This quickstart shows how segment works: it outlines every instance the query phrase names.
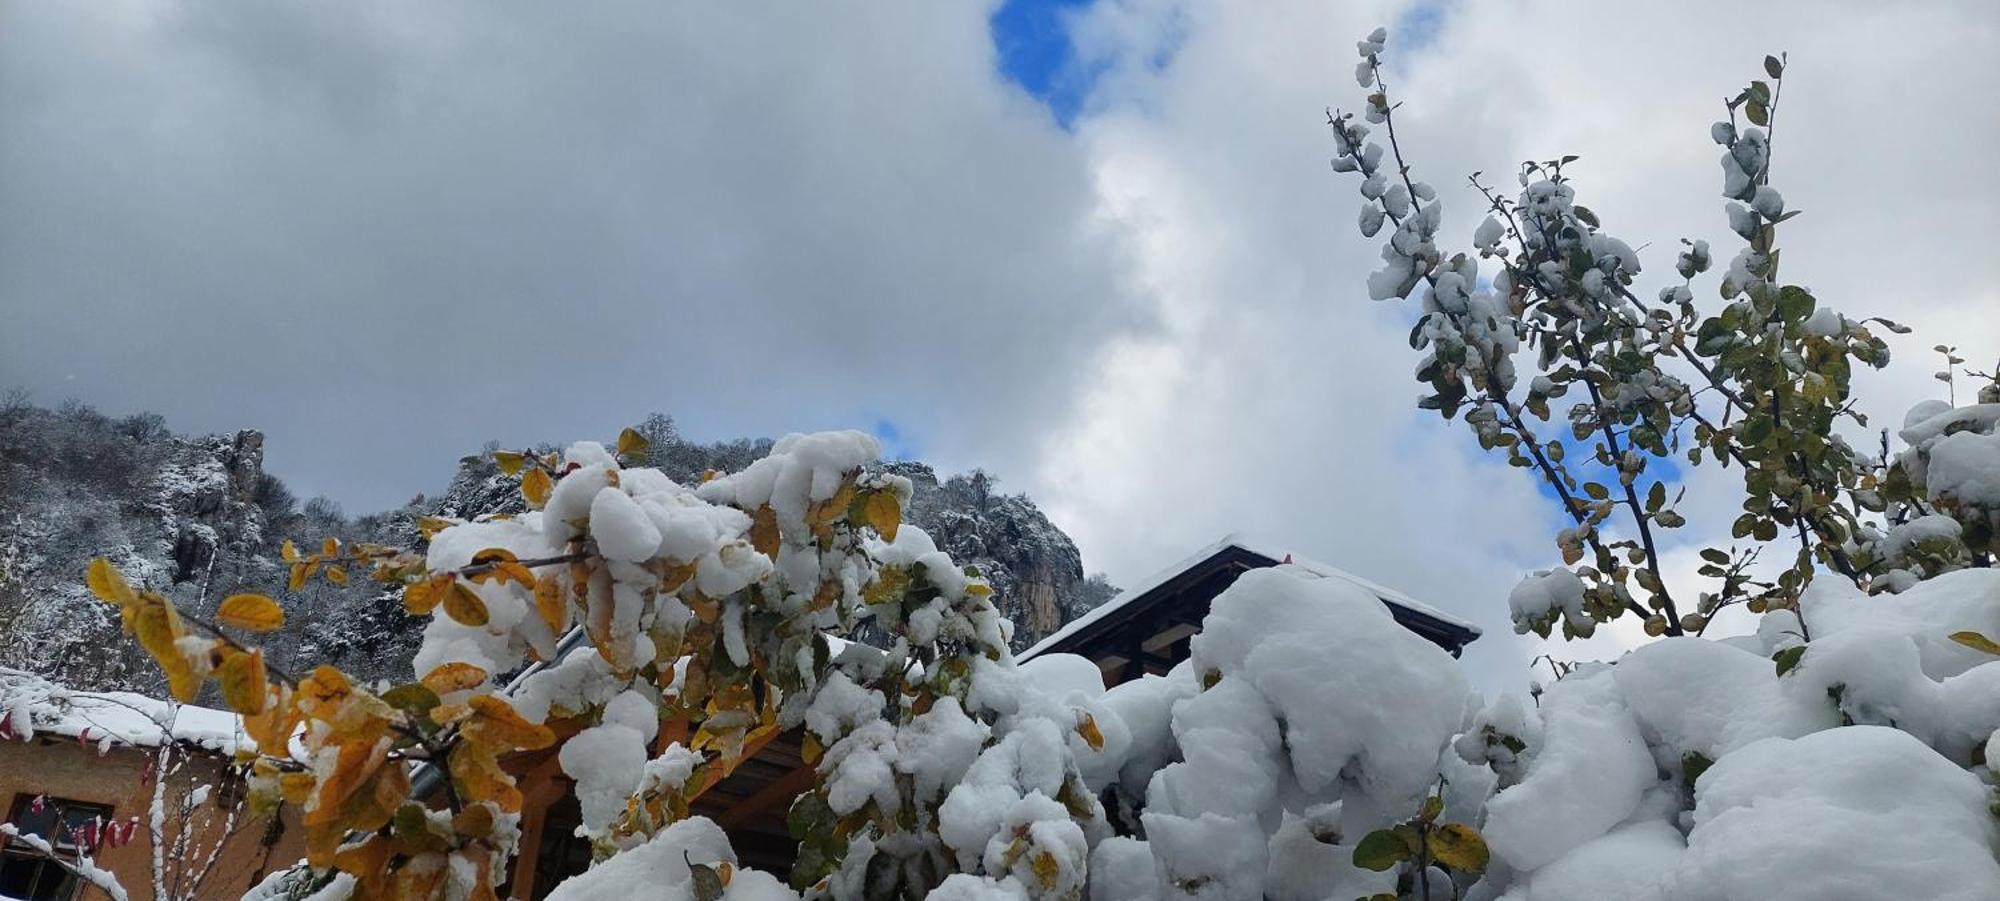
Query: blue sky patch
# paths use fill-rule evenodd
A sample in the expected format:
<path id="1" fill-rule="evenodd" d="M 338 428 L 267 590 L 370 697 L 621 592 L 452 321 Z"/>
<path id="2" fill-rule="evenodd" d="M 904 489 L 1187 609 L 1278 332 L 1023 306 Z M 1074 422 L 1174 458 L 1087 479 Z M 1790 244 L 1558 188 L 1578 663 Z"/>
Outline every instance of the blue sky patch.
<path id="1" fill-rule="evenodd" d="M 883 457 L 893 460 L 911 460 L 920 457 L 920 449 L 917 443 L 909 436 L 892 420 L 884 417 L 877 419 L 869 430 L 883 444 Z"/>
<path id="2" fill-rule="evenodd" d="M 1045 103 L 1063 127 L 1068 128 L 1089 92 L 1097 73 L 1076 63 L 1075 49 L 1067 30 L 1064 14 L 1087 5 L 1091 0 L 1006 0 L 990 19 L 990 29 L 1002 75 Z"/>

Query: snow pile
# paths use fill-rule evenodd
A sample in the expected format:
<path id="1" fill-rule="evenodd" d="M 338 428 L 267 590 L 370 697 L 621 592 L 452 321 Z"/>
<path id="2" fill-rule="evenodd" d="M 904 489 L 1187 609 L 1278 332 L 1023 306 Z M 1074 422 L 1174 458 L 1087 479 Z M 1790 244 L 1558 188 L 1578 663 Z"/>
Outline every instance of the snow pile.
<path id="1" fill-rule="evenodd" d="M 1353 848 L 1361 836 L 1411 815 L 1438 778 L 1440 755 L 1463 725 L 1470 689 L 1449 655 L 1396 623 L 1378 596 L 1350 582 L 1290 565 L 1248 572 L 1217 598 L 1194 644 L 1192 661 L 1168 676 L 1122 685 L 1101 706 L 1124 721 L 1130 748 L 1119 763 L 1117 795 L 1136 808 L 1144 840 L 1101 845 L 1092 862 L 1108 871 L 1094 877 L 1099 897 L 1304 898 L 1367 896 L 1393 887 L 1393 876 L 1353 867 Z M 1383 704 L 1383 691 L 1393 691 L 1399 702 Z"/>
<path id="2" fill-rule="evenodd" d="M 1611 665 L 1585 666 L 1551 686 L 1532 711 L 1505 697 L 1487 707 L 1457 744 L 1462 757 L 1492 767 L 1501 787 L 1485 805 L 1484 834 L 1502 868 L 1487 877 L 1511 899 L 1602 897 L 1674 899 L 2000 897 L 2000 829 L 1990 812 L 1996 778 L 1985 754 L 2000 734 L 2000 659 L 1949 638 L 1956 632 L 2000 633 L 2000 573 L 1982 569 L 1949 573 L 1896 595 L 1870 596 L 1837 579 L 1820 580 L 1805 593 L 1799 613 L 1772 611 L 1754 639 L 1723 642 L 1687 637 L 1655 641 Z"/>
<path id="3" fill-rule="evenodd" d="M 725 834 L 714 822 L 702 817 L 692 817 L 669 826 L 646 842 L 614 856 L 581 875 L 565 881 L 547 897 L 552 901 L 605 898 L 698 898 L 696 880 L 708 876 L 720 881 L 719 865 L 726 865 L 732 872 L 719 897 L 725 901 L 797 901 L 799 894 L 768 873 L 736 868 L 736 857 Z M 697 876 L 696 868 L 706 871 Z"/>
<path id="4" fill-rule="evenodd" d="M 1678 876 L 1686 897 L 1706 899 L 1797 898 L 1864 898 L 1991 899 L 2000 895 L 2000 864 L 1993 858 L 2000 831 L 1988 806 L 1989 789 L 1976 776 L 1951 764 L 1909 734 L 1889 728 L 1860 726 L 1823 731 L 1798 739 L 1766 738 L 1720 760 L 1697 784 L 1694 823 Z"/>
<path id="5" fill-rule="evenodd" d="M 1756 636 L 1720 641 L 1683 636 L 1648 644 L 1614 663 L 1583 666 L 1550 686 L 1531 705 L 1505 695 L 1468 714 L 1466 685 L 1448 656 L 1395 625 L 1376 600 L 1290 566 L 1250 572 L 1217 599 L 1188 665 L 1095 694 L 1072 661 L 1057 661 L 1035 680 L 1122 721 L 1129 744 L 1108 787 L 1116 836 L 1095 841 L 1089 857 L 1089 898 L 1360 898 L 1396 890 L 1402 864 L 1382 873 L 1355 865 L 1360 839 L 1415 816 L 1431 786 L 1442 785 L 1442 820 L 1478 828 L 1493 857 L 1465 898 L 1548 899 L 1982 898 L 2000 898 L 2000 823 L 1991 816 L 1997 778 L 1986 756 L 2000 745 L 2000 659 L 1949 637 L 1967 631 L 2000 636 L 2000 572 L 1967 569 L 1923 582 L 1899 595 L 1872 597 L 1836 579 L 1814 584 L 1797 613 L 1775 610 Z"/>

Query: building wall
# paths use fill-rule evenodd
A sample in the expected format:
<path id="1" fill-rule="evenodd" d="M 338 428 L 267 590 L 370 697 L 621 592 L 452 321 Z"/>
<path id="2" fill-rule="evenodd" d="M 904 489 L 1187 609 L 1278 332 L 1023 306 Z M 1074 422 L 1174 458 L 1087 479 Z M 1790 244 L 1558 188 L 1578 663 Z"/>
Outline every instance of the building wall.
<path id="1" fill-rule="evenodd" d="M 11 812 L 17 797 L 38 795 L 109 806 L 114 820 L 122 822 L 136 815 L 140 824 L 131 841 L 121 847 L 100 849 L 94 860 L 117 876 L 133 901 L 152 900 L 151 844 L 147 827 L 153 790 L 148 774 L 154 751 L 120 746 L 103 753 L 69 738 L 44 737 L 29 741 L 0 741 L 0 805 L 0 818 Z M 297 820 L 295 807 L 287 806 L 274 841 L 267 841 L 271 823 L 251 816 L 246 805 L 199 894 L 203 898 L 237 898 L 259 878 L 304 856 L 304 833 Z M 186 756 L 186 766 L 172 776 L 168 786 L 169 811 L 175 800 L 197 783 L 220 786 L 226 758 L 198 752 Z M 193 819 L 196 829 L 190 847 L 204 853 L 213 844 L 228 810 L 217 804 L 226 794 L 218 789 Z M 94 901 L 105 899 L 104 892 L 87 886 L 77 897 Z M 169 841 L 176 825 L 168 819 Z"/>

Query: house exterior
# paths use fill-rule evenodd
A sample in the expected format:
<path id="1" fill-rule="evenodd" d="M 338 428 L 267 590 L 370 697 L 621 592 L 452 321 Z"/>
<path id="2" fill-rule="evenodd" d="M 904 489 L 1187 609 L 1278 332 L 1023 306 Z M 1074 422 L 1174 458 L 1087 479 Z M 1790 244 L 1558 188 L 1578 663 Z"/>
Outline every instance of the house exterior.
<path id="1" fill-rule="evenodd" d="M 234 713 L 192 706 L 171 707 L 162 701 L 131 693 L 66 691 L 31 674 L 0 669 L 0 802 L 6 822 L 64 852 L 86 845 L 95 864 L 113 875 L 135 901 L 152 898 L 153 849 L 147 833 L 157 782 L 163 779 L 168 872 L 199 882 L 182 890 L 203 898 L 236 898 L 274 869 L 282 869 L 304 855 L 303 833 L 295 807 L 274 819 L 251 818 L 245 804 L 233 822 L 229 814 L 244 798 L 244 785 L 228 768 L 239 737 Z M 102 890 L 85 884 L 21 840 L 0 836 L 0 898 L 45 901 L 107 898 Z M 173 841 L 188 826 L 185 846 Z"/>

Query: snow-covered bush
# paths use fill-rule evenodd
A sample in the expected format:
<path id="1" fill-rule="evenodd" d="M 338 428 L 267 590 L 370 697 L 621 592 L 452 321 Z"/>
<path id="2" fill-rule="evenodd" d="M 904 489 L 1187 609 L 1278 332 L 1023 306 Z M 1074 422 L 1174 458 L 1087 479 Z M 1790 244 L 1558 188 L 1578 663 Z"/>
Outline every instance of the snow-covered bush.
<path id="1" fill-rule="evenodd" d="M 629 430 L 615 451 L 584 441 L 559 454 L 496 453 L 501 469 L 518 476 L 530 513 L 428 522 L 424 552 L 330 541 L 309 555 L 287 545 L 294 589 L 317 577 L 343 582 L 359 569 L 402 589 L 410 613 L 430 617 L 412 680 L 389 686 L 362 685 L 327 665 L 299 676 L 277 670 L 235 635 L 281 628 L 283 610 L 267 596 L 227 597 L 213 622 L 193 619 L 151 588 L 133 588 L 104 560 L 92 565 L 88 581 L 160 665 L 175 695 L 188 699 L 212 678 L 257 745 L 251 787 L 261 806 L 301 805 L 312 870 L 346 875 L 356 896 L 491 897 L 517 844 L 521 796 L 500 757 L 559 744 L 558 763 L 575 783 L 586 833 L 607 862 L 572 882 L 566 893 L 593 897 L 636 882 L 702 897 L 915 897 L 959 874 L 1032 897 L 1081 897 L 1089 845 L 1110 831 L 1076 758 L 1104 747 L 1104 731 L 1093 712 L 1025 690 L 989 587 L 901 521 L 909 483 L 863 470 L 880 451 L 873 437 L 854 432 L 788 436 L 744 470 L 683 487 L 657 470 L 622 464 L 644 453 L 644 438 Z M 805 840 L 791 881 L 739 870 L 719 829 L 688 812 L 690 800 L 733 770 L 759 736 L 802 725 L 819 780 L 789 814 Z M 866 619 L 893 642 L 886 651 L 839 640 Z M 688 740 L 655 747 L 664 718 L 693 723 Z M 415 784 L 442 780 L 444 807 L 427 808 Z"/>

